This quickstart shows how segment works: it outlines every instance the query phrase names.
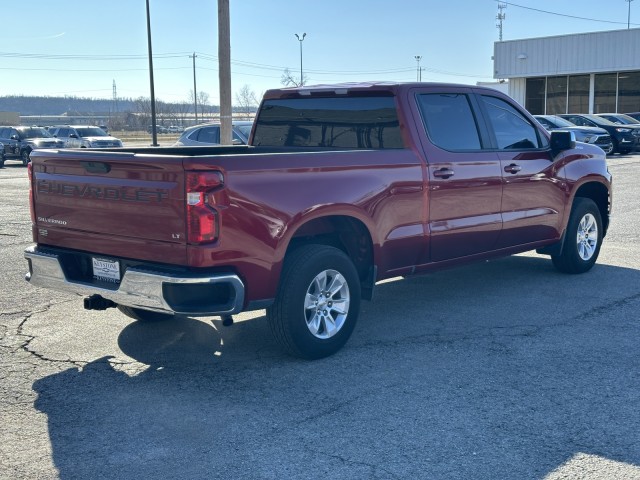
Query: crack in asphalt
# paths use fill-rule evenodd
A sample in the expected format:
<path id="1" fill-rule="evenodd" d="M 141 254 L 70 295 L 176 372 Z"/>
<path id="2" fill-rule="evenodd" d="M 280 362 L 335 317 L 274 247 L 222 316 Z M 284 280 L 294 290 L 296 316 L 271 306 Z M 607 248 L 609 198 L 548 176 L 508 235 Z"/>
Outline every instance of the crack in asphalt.
<path id="1" fill-rule="evenodd" d="M 24 328 L 26 324 L 31 318 L 35 314 L 45 313 L 49 311 L 51 307 L 58 304 L 59 303 L 49 303 L 44 309 L 32 312 L 26 315 L 25 316 L 16 329 L 16 335 L 25 339 L 18 347 L 19 349 L 36 358 L 47 363 L 58 364 L 73 365 L 79 368 L 81 368 L 90 362 L 70 359 L 65 360 L 49 358 L 45 355 L 41 354 L 30 348 L 31 342 L 37 337 L 24 333 Z"/>

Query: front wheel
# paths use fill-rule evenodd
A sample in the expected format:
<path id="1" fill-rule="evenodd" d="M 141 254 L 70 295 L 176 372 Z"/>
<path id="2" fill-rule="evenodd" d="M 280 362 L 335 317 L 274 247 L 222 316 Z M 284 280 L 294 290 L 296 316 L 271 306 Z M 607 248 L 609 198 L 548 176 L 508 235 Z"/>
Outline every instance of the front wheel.
<path id="1" fill-rule="evenodd" d="M 174 319 L 175 315 L 171 314 L 152 311 L 131 307 L 120 305 L 116 306 L 120 312 L 129 317 L 135 320 L 143 322 L 156 322 Z"/>
<path id="2" fill-rule="evenodd" d="M 274 304 L 267 309 L 267 318 L 275 339 L 288 354 L 307 359 L 316 359 L 326 357 L 336 352 L 346 343 L 354 329 L 359 313 L 361 293 L 360 281 L 354 264 L 344 252 L 334 247 L 314 244 L 300 247 L 288 255 L 285 262 L 277 295 Z"/>
<path id="3" fill-rule="evenodd" d="M 26 150 L 22 150 L 21 155 L 22 164 L 26 166 L 29 163 L 30 159 L 30 153 L 29 151 L 25 149 Z"/>
<path id="4" fill-rule="evenodd" d="M 601 215 L 597 205 L 590 199 L 577 197 L 574 202 L 565 234 L 565 239 L 561 254 L 552 256 L 552 261 L 555 267 L 562 272 L 574 274 L 587 272 L 595 263 L 599 254 L 603 238 L 603 231 Z"/>

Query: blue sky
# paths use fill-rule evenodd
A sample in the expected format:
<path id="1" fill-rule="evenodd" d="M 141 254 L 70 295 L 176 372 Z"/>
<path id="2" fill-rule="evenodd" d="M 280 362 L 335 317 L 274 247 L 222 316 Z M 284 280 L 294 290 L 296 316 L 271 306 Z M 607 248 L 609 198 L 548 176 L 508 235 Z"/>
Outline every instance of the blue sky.
<path id="1" fill-rule="evenodd" d="M 300 67 L 299 43 L 294 34 L 307 33 L 303 46 L 303 67 L 310 84 L 377 80 L 414 81 L 417 75 L 416 55 L 421 55 L 422 80 L 475 84 L 479 81 L 491 81 L 493 44 L 499 38 L 495 20 L 499 4 L 494 0 L 230 0 L 232 77 L 233 97 L 245 84 L 259 96 L 268 88 L 278 88 L 285 67 L 298 76 Z M 59 1 L 29 0 L 28 5 L 17 2 L 14 21 L 5 16 L 0 32 L 0 95 L 38 95 L 112 98 L 112 84 L 115 79 L 118 97 L 149 97 L 145 0 Z M 217 0 L 150 0 L 156 98 L 167 101 L 187 101 L 193 87 L 192 52 L 196 52 L 196 75 L 198 89 L 208 93 L 212 104 L 218 104 L 217 21 Z M 624 0 L 516 0 L 507 2 L 503 31 L 503 40 L 627 28 L 628 3 Z M 631 27 L 640 28 L 640 0 L 631 3 Z"/>

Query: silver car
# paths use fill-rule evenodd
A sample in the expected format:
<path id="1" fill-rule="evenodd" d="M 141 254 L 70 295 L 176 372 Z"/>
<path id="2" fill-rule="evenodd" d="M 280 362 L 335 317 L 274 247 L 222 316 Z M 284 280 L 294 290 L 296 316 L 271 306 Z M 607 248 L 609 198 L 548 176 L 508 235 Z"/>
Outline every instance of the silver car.
<path id="1" fill-rule="evenodd" d="M 220 144 L 220 123 L 209 123 L 190 127 L 185 130 L 177 141 L 173 146 L 195 146 L 216 145 Z M 232 141 L 234 145 L 247 145 L 253 122 L 251 121 L 234 121 L 232 124 Z"/>
<path id="2" fill-rule="evenodd" d="M 121 147 L 123 146 L 121 139 L 113 137 L 106 133 L 103 129 L 96 126 L 80 125 L 75 126 L 64 126 L 50 127 L 49 132 L 54 136 L 64 141 L 66 148 L 98 148 Z"/>

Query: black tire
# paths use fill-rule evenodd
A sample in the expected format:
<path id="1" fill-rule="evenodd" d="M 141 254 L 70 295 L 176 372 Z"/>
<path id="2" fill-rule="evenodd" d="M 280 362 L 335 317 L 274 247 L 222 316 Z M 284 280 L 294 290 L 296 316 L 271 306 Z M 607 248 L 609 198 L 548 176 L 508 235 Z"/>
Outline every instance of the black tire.
<path id="1" fill-rule="evenodd" d="M 135 320 L 145 322 L 157 322 L 169 320 L 174 319 L 176 316 L 173 314 L 156 312 L 154 311 L 145 310 L 133 307 L 118 305 L 117 307 L 120 312 L 129 317 Z"/>
<path id="2" fill-rule="evenodd" d="M 564 273 L 575 274 L 583 273 L 591 269 L 597 260 L 603 239 L 603 229 L 601 215 L 597 206 L 590 198 L 575 197 L 565 235 L 564 244 L 560 254 L 551 257 L 554 265 L 558 270 Z"/>
<path id="3" fill-rule="evenodd" d="M 361 294 L 361 286 L 357 271 L 353 263 L 343 251 L 331 246 L 313 244 L 301 247 L 288 254 L 285 260 L 277 296 L 274 303 L 267 310 L 267 319 L 274 337 L 286 353 L 300 358 L 315 359 L 326 357 L 333 354 L 343 347 L 352 333 L 359 314 Z M 315 295 L 321 287 L 342 286 L 329 295 Z M 346 311 L 341 311 L 339 306 L 347 304 Z"/>
<path id="4" fill-rule="evenodd" d="M 22 150 L 20 155 L 23 165 L 27 166 L 30 161 L 30 151 L 26 150 Z"/>

